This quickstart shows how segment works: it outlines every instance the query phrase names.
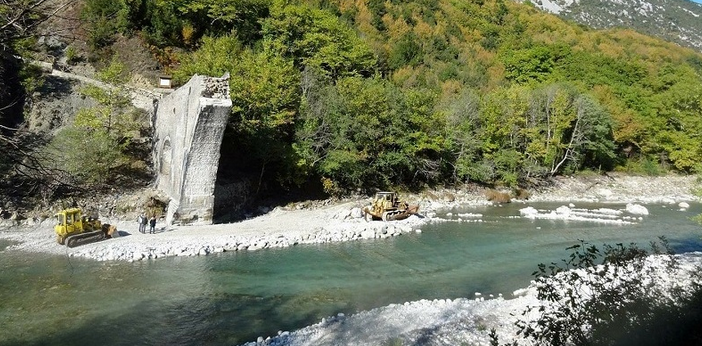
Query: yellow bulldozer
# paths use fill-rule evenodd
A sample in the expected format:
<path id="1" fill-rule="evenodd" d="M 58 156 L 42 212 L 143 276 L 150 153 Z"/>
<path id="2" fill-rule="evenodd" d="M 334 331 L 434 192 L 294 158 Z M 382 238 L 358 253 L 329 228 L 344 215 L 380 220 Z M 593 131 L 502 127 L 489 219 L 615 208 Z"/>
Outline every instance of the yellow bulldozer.
<path id="1" fill-rule="evenodd" d="M 363 211 L 367 220 L 368 215 L 370 215 L 372 220 L 381 220 L 385 221 L 402 220 L 418 212 L 419 206 L 417 205 L 410 205 L 404 201 L 400 201 L 396 193 L 394 192 L 377 192 L 370 206 L 363 208 Z"/>
<path id="2" fill-rule="evenodd" d="M 57 236 L 57 242 L 62 245 L 66 245 L 69 247 L 73 247 L 102 240 L 107 238 L 111 238 L 117 231 L 115 226 L 105 223 L 103 225 L 99 219 L 91 217 L 83 216 L 81 208 L 71 208 L 62 210 L 55 214 L 56 220 L 56 224 L 54 230 Z"/>

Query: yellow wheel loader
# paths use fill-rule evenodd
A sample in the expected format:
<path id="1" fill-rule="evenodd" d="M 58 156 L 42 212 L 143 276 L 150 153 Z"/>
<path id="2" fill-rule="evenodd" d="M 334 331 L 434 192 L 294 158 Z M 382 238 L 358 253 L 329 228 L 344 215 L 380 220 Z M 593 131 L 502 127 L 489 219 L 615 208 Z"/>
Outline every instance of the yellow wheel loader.
<path id="1" fill-rule="evenodd" d="M 61 211 L 55 214 L 57 224 L 53 227 L 57 236 L 57 242 L 62 245 L 66 245 L 69 247 L 73 247 L 102 240 L 106 238 L 111 238 L 114 233 L 117 232 L 116 227 L 109 224 L 103 224 L 96 218 L 83 216 L 80 208 L 70 208 Z"/>

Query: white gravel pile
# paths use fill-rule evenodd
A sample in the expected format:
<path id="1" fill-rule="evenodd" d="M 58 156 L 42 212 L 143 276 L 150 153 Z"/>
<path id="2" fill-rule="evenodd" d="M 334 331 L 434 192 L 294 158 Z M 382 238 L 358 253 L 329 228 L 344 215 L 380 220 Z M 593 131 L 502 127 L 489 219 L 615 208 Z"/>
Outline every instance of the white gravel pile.
<path id="1" fill-rule="evenodd" d="M 672 175 L 661 177 L 647 177 L 612 174 L 608 176 L 580 177 L 557 177 L 553 186 L 540 193 L 533 194 L 528 200 L 533 201 L 572 202 L 641 203 L 646 204 L 655 203 L 674 204 L 679 202 L 700 200 L 693 194 L 692 187 L 697 184 L 695 176 L 682 176 Z"/>
<path id="2" fill-rule="evenodd" d="M 572 203 L 568 206 L 561 206 L 553 210 L 537 209 L 531 206 L 520 209 L 520 215 L 526 218 L 531 219 L 563 220 L 566 221 L 584 221 L 605 224 L 615 224 L 620 225 L 633 224 L 644 219 L 640 215 L 648 215 L 648 211 L 646 207 L 638 204 L 628 204 L 624 210 L 620 210 L 608 208 L 598 208 L 594 209 L 576 208 Z"/>
<path id="3" fill-rule="evenodd" d="M 245 344 L 246 346 L 263 345 L 292 346 L 315 345 L 382 345 L 393 344 L 412 345 L 416 344 L 427 345 L 489 345 L 488 333 L 493 327 L 498 331 L 499 338 L 505 340 L 513 338 L 516 332 L 514 325 L 516 318 L 512 313 L 536 302 L 532 297 L 520 297 L 509 300 L 498 298 L 486 300 L 480 299 L 424 300 L 392 305 L 363 312 L 347 317 L 342 314 L 324 319 L 320 322 L 294 332 L 280 332 L 276 337 L 259 337 L 257 341 Z"/>
<path id="4" fill-rule="evenodd" d="M 121 236 L 108 240 L 72 248 L 57 245 L 48 219 L 45 223 L 0 232 L 0 238 L 19 242 L 7 248 L 11 250 L 38 251 L 104 261 L 122 260 L 127 261 L 135 261 L 174 256 L 200 256 L 228 251 L 253 251 L 262 249 L 286 247 L 301 244 L 312 244 L 369 239 L 380 239 L 418 232 L 420 227 L 430 221 L 428 217 L 414 215 L 405 220 L 389 222 L 375 221 L 365 221 L 359 208 L 351 203 L 311 210 L 295 210 L 287 211 L 276 209 L 263 216 L 236 223 L 200 226 L 188 226 L 159 229 L 156 234 L 142 234 L 136 231 L 138 227 L 137 222 L 131 223 L 119 222 L 115 223 Z"/>

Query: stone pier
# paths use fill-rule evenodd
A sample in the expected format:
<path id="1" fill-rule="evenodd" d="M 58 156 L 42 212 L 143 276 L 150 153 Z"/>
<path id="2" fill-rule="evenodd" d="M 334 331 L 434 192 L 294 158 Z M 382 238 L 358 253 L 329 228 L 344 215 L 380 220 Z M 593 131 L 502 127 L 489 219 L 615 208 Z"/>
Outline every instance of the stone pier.
<path id="1" fill-rule="evenodd" d="M 170 198 L 166 219 L 167 224 L 185 224 L 196 225 L 211 224 L 213 218 L 214 190 L 220 156 L 221 143 L 232 105 L 228 85 L 229 78 L 228 74 L 220 78 L 215 78 L 196 75 L 186 84 L 159 100 L 153 117 L 154 139 L 153 157 L 154 167 L 157 171 L 156 188 L 166 193 Z"/>

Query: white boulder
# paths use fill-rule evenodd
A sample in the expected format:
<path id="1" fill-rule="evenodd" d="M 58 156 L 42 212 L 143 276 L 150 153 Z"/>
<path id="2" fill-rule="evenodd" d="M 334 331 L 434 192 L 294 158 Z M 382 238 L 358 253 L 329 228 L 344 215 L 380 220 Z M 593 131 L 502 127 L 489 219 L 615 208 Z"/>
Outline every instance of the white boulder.
<path id="1" fill-rule="evenodd" d="M 649 213 L 646 207 L 642 206 L 642 205 L 630 203 L 626 205 L 626 211 L 629 213 L 636 215 L 649 215 Z"/>
<path id="2" fill-rule="evenodd" d="M 375 238 L 375 232 L 372 230 L 364 229 L 360 234 L 362 239 L 371 239 Z"/>
<path id="3" fill-rule="evenodd" d="M 350 214 L 352 218 L 363 218 L 364 216 L 362 209 L 358 207 L 356 207 L 352 209 Z"/>
<path id="4" fill-rule="evenodd" d="M 613 194 L 613 192 L 611 190 L 604 188 L 597 190 L 597 194 L 601 197 L 605 198 L 606 199 L 612 196 Z"/>
<path id="5" fill-rule="evenodd" d="M 525 217 L 531 218 L 535 218 L 535 216 L 539 213 L 538 210 L 533 207 L 529 206 L 530 207 L 523 208 L 519 210 L 520 214 L 521 215 Z"/>
<path id="6" fill-rule="evenodd" d="M 570 216 L 571 212 L 571 209 L 567 206 L 559 206 L 555 211 L 557 215 L 563 215 L 561 216 L 566 217 Z"/>

